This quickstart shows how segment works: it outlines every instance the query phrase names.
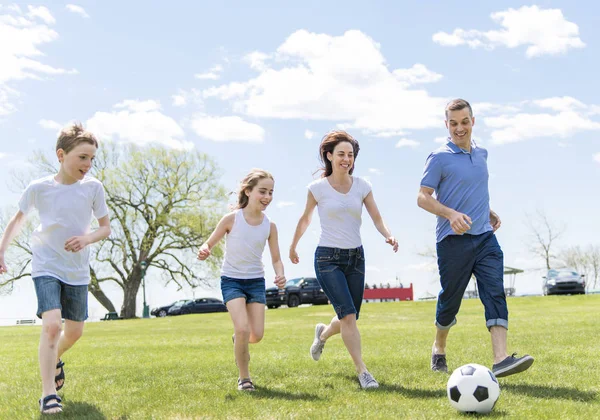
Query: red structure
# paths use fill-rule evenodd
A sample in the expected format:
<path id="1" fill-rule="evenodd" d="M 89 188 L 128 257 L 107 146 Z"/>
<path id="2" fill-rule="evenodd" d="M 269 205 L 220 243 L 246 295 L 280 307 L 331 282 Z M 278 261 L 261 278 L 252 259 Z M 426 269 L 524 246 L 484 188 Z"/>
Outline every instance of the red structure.
<path id="1" fill-rule="evenodd" d="M 373 288 L 365 289 L 364 292 L 363 299 L 366 301 L 378 299 L 379 300 L 406 300 L 410 301 L 414 300 L 413 297 L 413 287 L 412 282 L 409 287 L 397 288 L 383 288 L 371 289 Z"/>

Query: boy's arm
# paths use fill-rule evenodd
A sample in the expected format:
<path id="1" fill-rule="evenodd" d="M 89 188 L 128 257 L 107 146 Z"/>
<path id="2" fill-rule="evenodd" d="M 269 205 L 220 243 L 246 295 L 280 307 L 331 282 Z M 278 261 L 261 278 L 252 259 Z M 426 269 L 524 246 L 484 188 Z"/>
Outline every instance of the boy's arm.
<path id="1" fill-rule="evenodd" d="M 211 254 L 211 250 L 227 233 L 231 231 L 235 218 L 235 213 L 230 213 L 225 216 L 220 220 L 215 229 L 208 239 L 200 248 L 198 252 L 197 258 L 202 261 L 209 257 Z"/>
<path id="2" fill-rule="evenodd" d="M 81 250 L 86 246 L 97 242 L 108 237 L 111 233 L 110 222 L 109 216 L 107 215 L 98 220 L 99 228 L 92 232 L 86 235 L 78 236 L 69 238 L 65 243 L 65 251 L 77 252 Z"/>
<path id="3" fill-rule="evenodd" d="M 271 222 L 270 227 L 270 234 L 268 240 L 269 247 L 272 260 L 272 264 L 276 275 L 275 279 L 275 283 L 279 288 L 283 288 L 286 281 L 284 273 L 284 268 L 283 264 L 281 260 L 280 251 L 278 241 L 278 232 L 275 223 Z"/>
<path id="4" fill-rule="evenodd" d="M 0 274 L 6 273 L 7 269 L 4 259 L 5 253 L 8 247 L 19 233 L 26 219 L 26 215 L 22 212 L 18 211 L 11 219 L 7 225 L 1 240 L 0 241 Z"/>

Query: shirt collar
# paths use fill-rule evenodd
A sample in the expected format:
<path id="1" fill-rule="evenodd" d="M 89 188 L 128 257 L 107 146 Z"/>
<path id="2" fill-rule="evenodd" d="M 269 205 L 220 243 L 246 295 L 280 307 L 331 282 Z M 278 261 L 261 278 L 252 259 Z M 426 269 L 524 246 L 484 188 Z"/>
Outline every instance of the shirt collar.
<path id="1" fill-rule="evenodd" d="M 452 141 L 450 137 L 448 137 L 446 147 L 453 153 L 460 153 L 469 154 L 469 152 L 467 152 L 462 149 L 454 143 Z M 472 139 L 471 142 L 471 151 L 472 151 L 477 148 L 476 142 Z"/>

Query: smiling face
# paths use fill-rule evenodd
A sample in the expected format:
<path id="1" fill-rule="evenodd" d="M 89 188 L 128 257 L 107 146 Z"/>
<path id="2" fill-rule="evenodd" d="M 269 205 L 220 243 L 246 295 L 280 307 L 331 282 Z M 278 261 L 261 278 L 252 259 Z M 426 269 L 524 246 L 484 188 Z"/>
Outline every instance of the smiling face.
<path id="1" fill-rule="evenodd" d="M 96 146 L 86 142 L 82 142 L 67 153 L 62 149 L 58 149 L 56 153 L 61 166 L 60 170 L 68 183 L 82 180 L 86 174 L 90 171 L 97 150 Z"/>
<path id="2" fill-rule="evenodd" d="M 254 209 L 258 209 L 264 211 L 271 202 L 273 198 L 274 184 L 274 180 L 270 178 L 261 178 L 257 183 L 252 189 L 247 189 L 245 192 L 248 198 L 248 207 Z"/>
<path id="3" fill-rule="evenodd" d="M 458 145 L 469 145 L 471 142 L 472 129 L 475 122 L 475 118 L 471 116 L 468 108 L 464 108 L 459 110 L 451 110 L 447 111 L 446 127 L 448 128 L 450 136 L 453 142 Z"/>
<path id="4" fill-rule="evenodd" d="M 353 147 L 351 143 L 346 141 L 342 141 L 335 146 L 332 153 L 328 153 L 327 156 L 328 160 L 331 162 L 333 173 L 340 173 L 349 174 L 352 169 L 354 165 L 354 151 Z"/>

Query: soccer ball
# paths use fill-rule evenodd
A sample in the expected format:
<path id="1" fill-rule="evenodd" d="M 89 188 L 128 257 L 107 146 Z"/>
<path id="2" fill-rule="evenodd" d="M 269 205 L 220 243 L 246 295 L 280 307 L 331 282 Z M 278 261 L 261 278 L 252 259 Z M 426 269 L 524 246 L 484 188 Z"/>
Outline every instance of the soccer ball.
<path id="1" fill-rule="evenodd" d="M 495 376 L 487 367 L 477 364 L 467 364 L 456 369 L 449 378 L 447 386 L 447 394 L 451 405 L 458 410 L 462 412 L 466 412 L 487 413 L 491 412 L 500 394 L 500 390 L 498 382 Z"/>

